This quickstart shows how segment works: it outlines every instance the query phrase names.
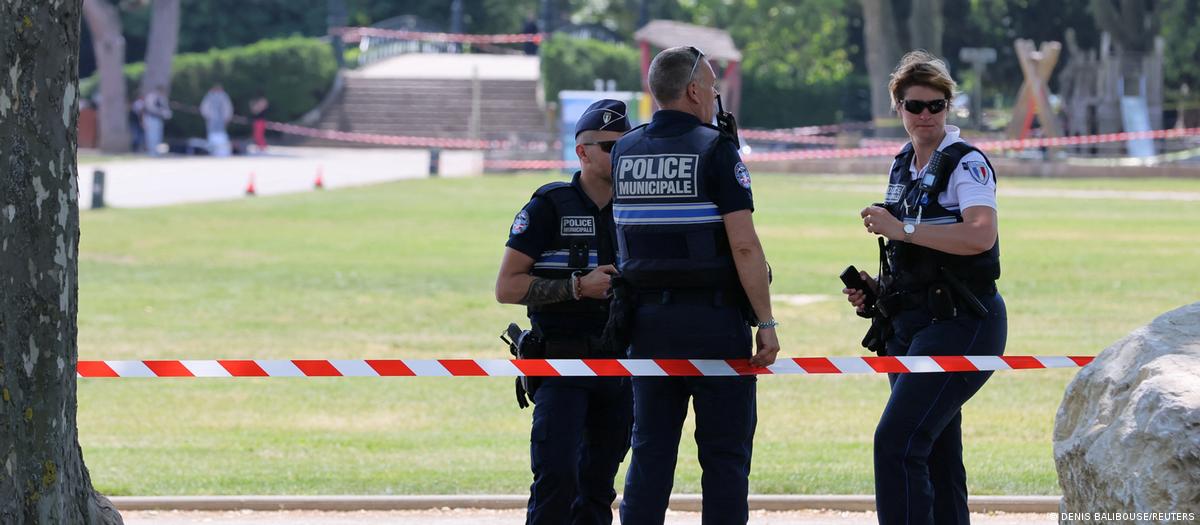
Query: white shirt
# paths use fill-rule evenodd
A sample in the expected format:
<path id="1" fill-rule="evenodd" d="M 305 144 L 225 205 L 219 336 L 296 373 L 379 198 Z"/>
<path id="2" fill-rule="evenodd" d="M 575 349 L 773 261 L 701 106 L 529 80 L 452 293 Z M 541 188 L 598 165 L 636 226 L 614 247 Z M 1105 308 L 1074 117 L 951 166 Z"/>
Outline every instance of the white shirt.
<path id="1" fill-rule="evenodd" d="M 989 167 L 983 155 L 975 150 L 963 156 L 950 176 L 946 190 L 939 195 L 938 203 L 949 211 L 961 211 L 974 206 L 985 206 L 997 210 L 995 175 Z M 945 137 L 936 150 L 940 151 L 953 143 L 964 142 L 960 137 L 960 129 L 951 125 L 945 125 Z M 913 181 L 922 175 L 915 165 L 915 154 L 909 168 Z"/>

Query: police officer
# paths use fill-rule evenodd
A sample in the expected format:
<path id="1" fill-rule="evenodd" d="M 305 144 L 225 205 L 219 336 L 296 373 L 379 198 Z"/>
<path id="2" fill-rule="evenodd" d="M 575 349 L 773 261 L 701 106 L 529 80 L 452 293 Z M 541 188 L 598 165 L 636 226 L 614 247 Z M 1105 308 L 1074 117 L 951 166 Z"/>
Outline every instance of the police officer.
<path id="1" fill-rule="evenodd" d="M 709 124 L 715 116 L 715 73 L 701 51 L 693 47 L 675 47 L 660 52 L 651 63 L 648 76 L 649 89 L 660 107 L 648 125 L 634 129 L 619 140 L 613 152 L 614 206 L 621 276 L 631 287 L 636 306 L 628 355 L 632 358 L 750 358 L 755 366 L 771 365 L 779 349 L 768 291 L 768 267 L 750 216 L 753 209 L 750 175 L 731 139 Z M 634 377 L 633 382 L 635 414 L 631 458 L 621 508 L 621 520 L 624 525 L 662 524 L 671 491 L 681 432 L 691 398 L 696 416 L 696 438 L 702 470 L 703 523 L 744 523 L 748 520 L 747 498 L 753 434 L 756 426 L 756 384 L 754 376 L 724 377 Z M 750 319 L 757 319 L 757 353 L 752 356 Z"/>
<path id="2" fill-rule="evenodd" d="M 527 305 L 533 337 L 541 344 L 546 358 L 607 358 L 618 357 L 600 343 L 607 316 L 610 279 L 615 272 L 615 248 L 611 206 L 612 190 L 610 152 L 616 140 L 630 128 L 624 102 L 603 99 L 591 105 L 576 123 L 576 153 L 582 166 L 570 183 L 552 182 L 539 188 L 513 221 L 496 285 L 496 298 L 502 303 Z M 630 383 L 627 378 L 545 378 L 533 392 L 534 407 L 530 449 L 533 477 L 526 524 L 611 524 L 615 474 L 627 451 L 632 414 Z"/>
<path id="3" fill-rule="evenodd" d="M 879 295 L 878 310 L 890 320 L 891 335 L 886 340 L 885 353 L 893 356 L 1002 355 L 1006 342 L 1007 326 L 1005 304 L 994 284 L 1000 275 L 995 172 L 984 154 L 961 139 L 958 128 L 944 124 L 956 85 L 942 61 L 920 50 L 906 54 L 893 74 L 889 87 L 895 107 L 911 140 L 893 161 L 884 206 L 871 206 L 860 212 L 866 231 L 889 238 L 880 280 L 861 275 Z M 969 524 L 965 468 L 962 461 L 961 407 L 990 378 L 990 372 L 891 375 L 892 393 L 876 430 L 874 446 L 876 497 L 880 524 Z M 846 289 L 850 303 L 861 311 L 866 307 L 862 290 Z"/>

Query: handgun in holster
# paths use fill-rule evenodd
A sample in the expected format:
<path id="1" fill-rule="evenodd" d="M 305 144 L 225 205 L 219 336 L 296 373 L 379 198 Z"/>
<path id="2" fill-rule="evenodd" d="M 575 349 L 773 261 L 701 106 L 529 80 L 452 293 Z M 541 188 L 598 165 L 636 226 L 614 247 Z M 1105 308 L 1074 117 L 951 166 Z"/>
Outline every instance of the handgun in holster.
<path id="1" fill-rule="evenodd" d="M 611 301 L 609 307 L 609 315 L 601 337 L 601 346 L 613 355 L 625 356 L 628 348 L 632 341 L 633 325 L 636 309 L 635 295 L 631 284 L 620 276 L 614 276 L 611 280 Z"/>
<path id="2" fill-rule="evenodd" d="M 510 323 L 505 331 L 500 337 L 509 347 L 510 352 L 516 359 L 534 359 L 544 357 L 544 347 L 541 343 L 540 338 L 533 334 L 531 330 L 523 330 L 515 323 Z M 534 395 L 542 379 L 535 377 L 518 376 L 515 381 L 515 392 L 518 404 L 521 409 L 527 408 L 534 399 Z"/>

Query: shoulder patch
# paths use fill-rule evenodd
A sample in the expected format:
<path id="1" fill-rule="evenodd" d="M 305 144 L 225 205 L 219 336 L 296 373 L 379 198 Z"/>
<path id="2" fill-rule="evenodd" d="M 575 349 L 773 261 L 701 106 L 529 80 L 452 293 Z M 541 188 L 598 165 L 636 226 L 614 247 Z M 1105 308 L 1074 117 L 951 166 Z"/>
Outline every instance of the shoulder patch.
<path id="1" fill-rule="evenodd" d="M 991 172 L 986 162 L 968 161 L 962 163 L 963 169 L 967 171 L 975 182 L 985 185 L 988 184 L 992 176 Z"/>
<path id="2" fill-rule="evenodd" d="M 511 235 L 519 235 L 526 231 L 530 222 L 530 218 L 528 212 L 525 210 L 521 210 L 514 218 L 511 228 Z"/>
<path id="3" fill-rule="evenodd" d="M 743 162 L 738 162 L 735 166 L 735 177 L 740 186 L 746 189 L 751 189 L 751 177 L 748 169 Z"/>

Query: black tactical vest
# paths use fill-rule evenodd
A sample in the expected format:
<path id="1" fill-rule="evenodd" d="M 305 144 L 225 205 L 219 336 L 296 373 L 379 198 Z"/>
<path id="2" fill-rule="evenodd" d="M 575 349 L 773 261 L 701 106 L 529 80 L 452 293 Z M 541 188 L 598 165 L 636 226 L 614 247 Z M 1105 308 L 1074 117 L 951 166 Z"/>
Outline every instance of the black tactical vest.
<path id="1" fill-rule="evenodd" d="M 913 291 L 922 290 L 941 278 L 939 269 L 944 268 L 962 281 L 983 288 L 1000 277 L 999 237 L 988 251 L 975 255 L 965 256 L 955 255 L 897 240 L 890 241 L 887 246 L 888 260 L 894 274 L 894 289 L 900 291 Z M 938 196 L 945 190 L 952 171 L 959 169 L 962 156 L 979 149 L 964 142 L 957 142 L 940 150 L 948 156 L 947 172 L 938 177 L 939 184 L 930 191 L 928 197 L 924 198 L 920 189 L 920 178 L 913 180 L 909 169 L 915 152 L 909 143 L 897 156 L 890 174 L 887 208 L 895 217 L 906 223 L 915 223 L 920 209 L 921 224 L 951 224 L 963 222 L 961 210 L 948 210 L 938 202 Z M 993 175 L 996 173 L 985 155 L 984 159 Z"/>
<path id="2" fill-rule="evenodd" d="M 618 242 L 619 270 L 624 279 L 639 289 L 695 288 L 700 289 L 724 289 L 734 285 L 740 290 L 722 218 L 709 193 L 717 189 L 708 187 L 707 164 L 721 138 L 718 129 L 701 124 L 676 137 L 647 135 L 645 126 L 635 128 L 620 139 L 613 150 L 614 214 Z"/>
<path id="3" fill-rule="evenodd" d="M 606 222 L 599 217 L 594 206 L 588 206 L 581 192 L 571 184 L 563 182 L 552 182 L 541 187 L 534 193 L 533 198 L 544 198 L 553 204 L 556 232 L 554 240 L 534 263 L 531 274 L 538 277 L 557 279 L 567 279 L 576 271 L 586 274 L 601 264 L 609 264 L 615 259 L 612 250 L 611 233 L 604 229 Z M 531 320 L 546 314 L 554 315 L 559 314 L 594 315 L 601 326 L 607 317 L 608 300 L 584 299 L 527 307 Z M 610 237 L 602 241 L 603 236 Z"/>

